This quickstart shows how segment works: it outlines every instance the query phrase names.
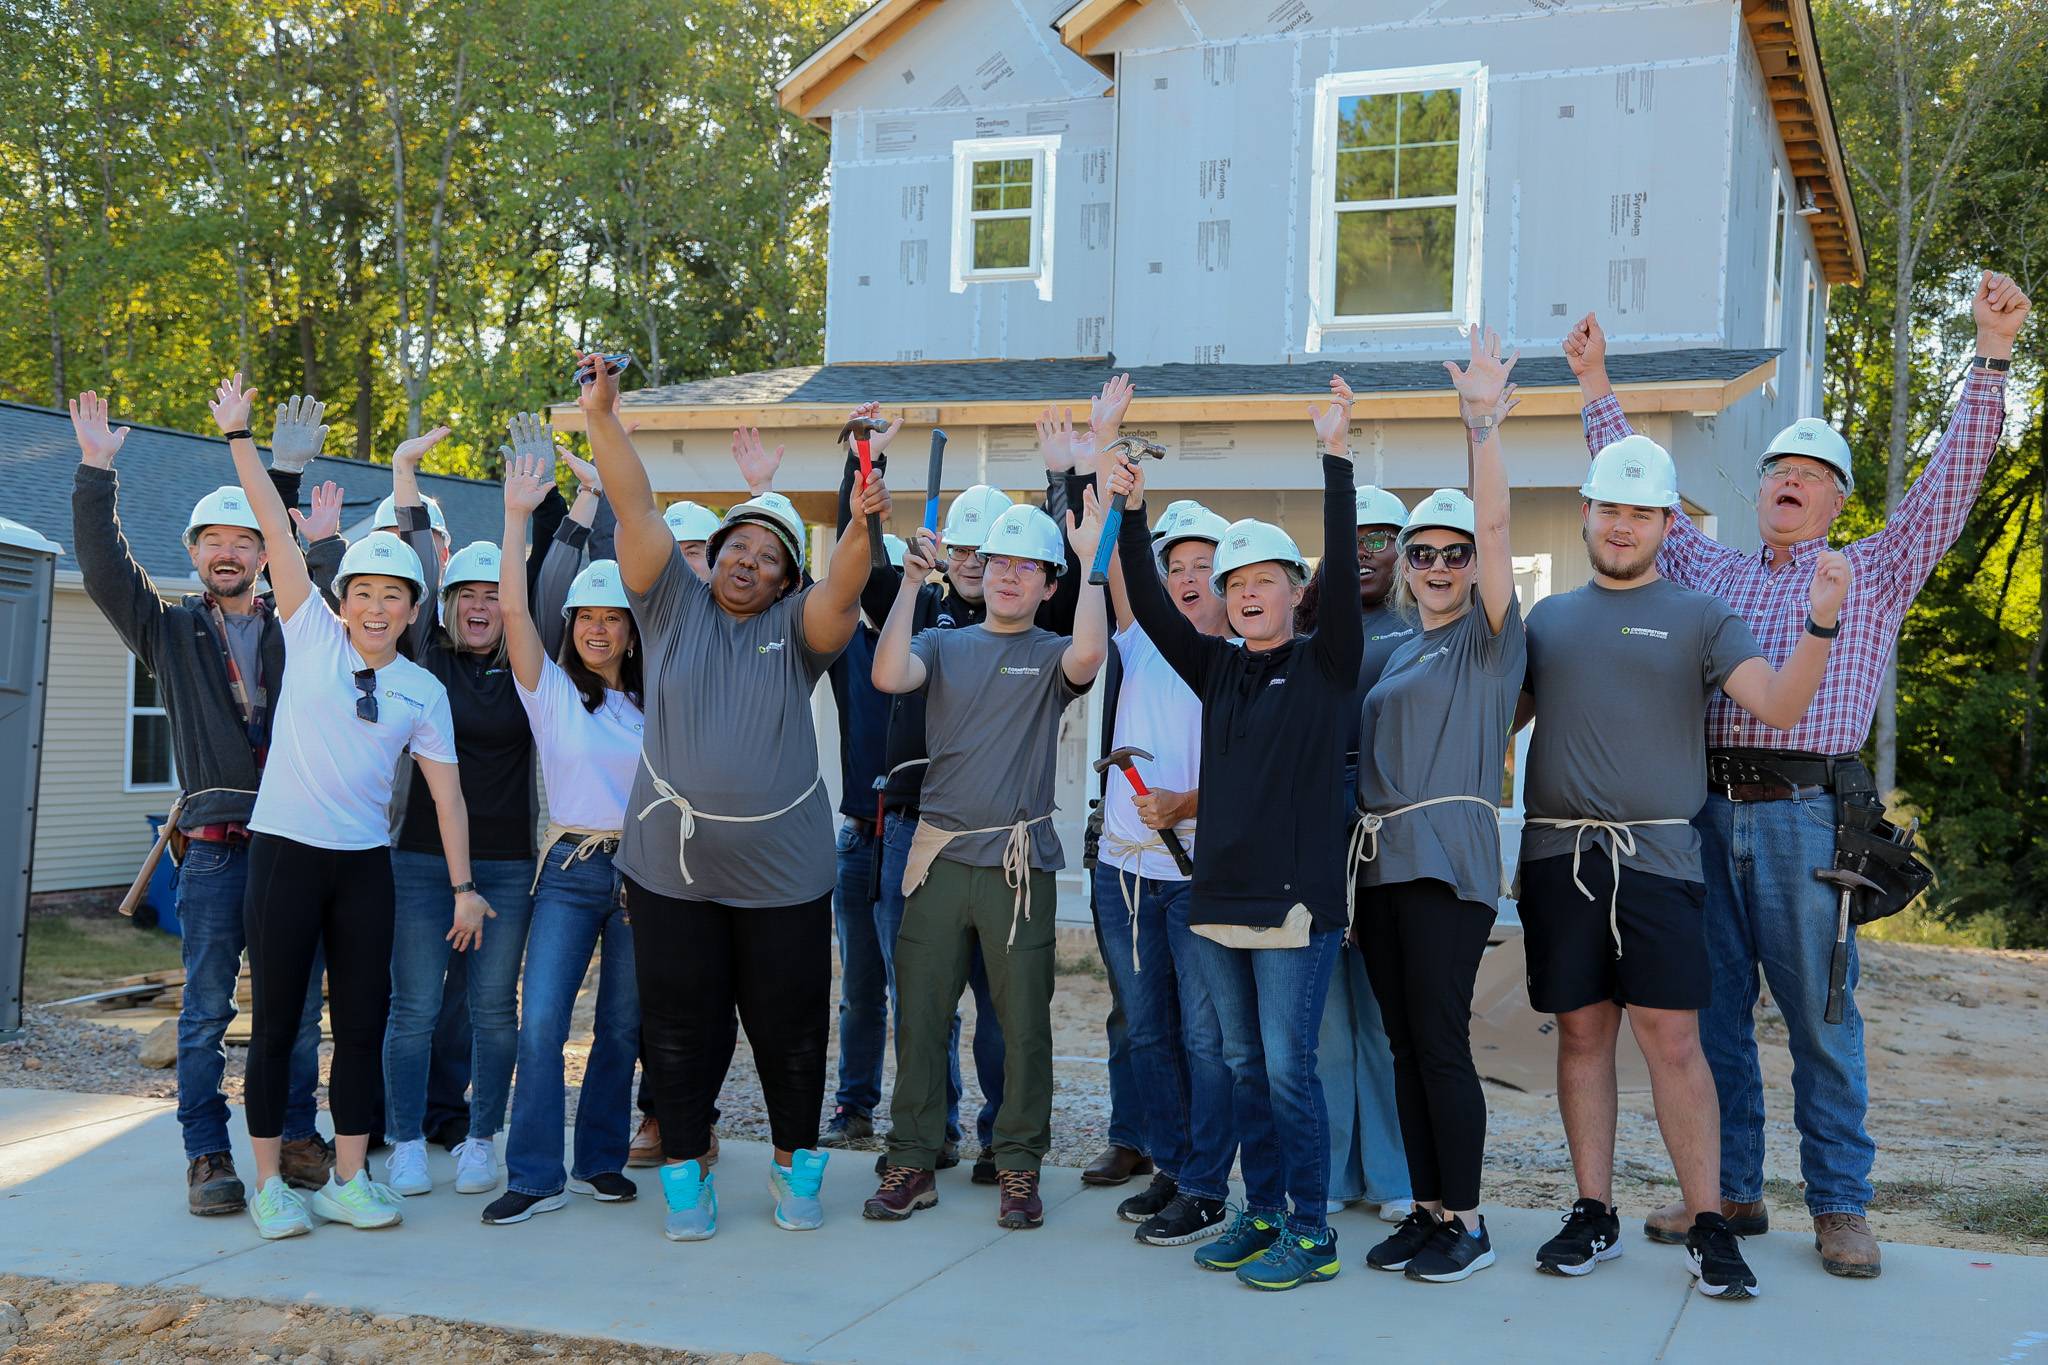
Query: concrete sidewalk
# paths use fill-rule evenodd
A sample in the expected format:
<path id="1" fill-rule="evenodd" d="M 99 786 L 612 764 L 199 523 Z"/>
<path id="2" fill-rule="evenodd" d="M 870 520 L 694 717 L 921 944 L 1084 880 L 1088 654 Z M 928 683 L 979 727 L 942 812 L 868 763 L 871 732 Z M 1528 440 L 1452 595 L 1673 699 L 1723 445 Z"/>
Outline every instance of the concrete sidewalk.
<path id="1" fill-rule="evenodd" d="M 452 1160 L 435 1152 L 436 1192 L 408 1202 L 404 1226 L 371 1234 L 323 1224 L 312 1236 L 265 1245 L 243 1218 L 196 1220 L 184 1212 L 178 1130 L 168 1101 L 0 1089 L 0 1270 L 65 1279 L 185 1286 L 208 1294 L 310 1302 L 719 1352 L 768 1351 L 792 1361 L 927 1362 L 963 1360 L 1100 1365 L 1137 1361 L 1427 1359 L 1580 1362 L 2003 1362 L 2048 1360 L 2048 1260 L 1888 1245 L 1883 1279 L 1850 1283 L 1823 1274 L 1806 1235 L 1784 1231 L 1745 1244 L 1765 1292 L 1749 1304 L 1714 1303 L 1692 1292 L 1680 1250 L 1647 1244 L 1629 1223 L 1628 1254 L 1580 1282 L 1537 1275 L 1533 1249 L 1557 1227 L 1555 1214 L 1502 1209 L 1488 1214 L 1501 1262 L 1460 1286 L 1430 1286 L 1363 1269 L 1361 1255 L 1386 1226 L 1355 1211 L 1334 1218 L 1347 1269 L 1335 1282 L 1269 1296 L 1191 1266 L 1189 1250 L 1140 1247 L 1113 1212 L 1126 1191 L 1086 1191 L 1073 1170 L 1048 1170 L 1044 1229 L 1009 1233 L 995 1227 L 995 1191 L 970 1185 L 964 1167 L 941 1176 L 942 1205 L 899 1225 L 865 1223 L 858 1208 L 873 1186 L 871 1155 L 835 1153 L 825 1186 L 828 1226 L 802 1235 L 774 1228 L 763 1180 L 765 1147 L 728 1141 L 719 1167 L 720 1231 L 712 1243 L 678 1245 L 663 1240 L 657 1182 L 641 1178 L 642 1199 L 612 1207 L 573 1197 L 568 1209 L 503 1229 L 479 1224 L 486 1198 L 454 1194 Z"/>

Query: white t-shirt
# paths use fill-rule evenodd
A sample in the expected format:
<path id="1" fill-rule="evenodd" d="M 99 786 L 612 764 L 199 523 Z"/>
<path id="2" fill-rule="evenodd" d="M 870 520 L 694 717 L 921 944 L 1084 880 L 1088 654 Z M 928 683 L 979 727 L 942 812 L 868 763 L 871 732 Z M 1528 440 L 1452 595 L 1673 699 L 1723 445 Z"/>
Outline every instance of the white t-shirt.
<path id="1" fill-rule="evenodd" d="M 608 690 L 598 711 L 589 712 L 565 671 L 551 659 L 545 659 L 536 691 L 518 687 L 542 761 L 550 818 L 563 825 L 593 830 L 622 830 L 627 800 L 640 760 L 644 735 L 644 715 L 622 691 Z"/>
<path id="2" fill-rule="evenodd" d="M 409 744 L 415 757 L 456 764 L 452 723 L 446 689 L 430 672 L 401 657 L 376 672 L 378 720 L 373 724 L 358 718 L 353 675 L 365 662 L 349 642 L 344 623 L 315 596 L 283 624 L 288 663 L 272 723 L 272 742 L 249 829 L 321 848 L 355 850 L 387 846 L 390 838 L 389 808 L 400 755 Z"/>
<path id="3" fill-rule="evenodd" d="M 1183 791 L 1199 788 L 1202 707 L 1200 700 L 1135 622 L 1113 636 L 1122 667 L 1113 740 L 1114 747 L 1137 747 L 1157 757 L 1133 761 L 1148 789 Z M 1137 860 L 1113 855 L 1109 836 L 1136 844 L 1154 833 L 1139 818 L 1130 781 L 1119 769 L 1105 774 L 1104 841 L 1099 857 L 1113 865 L 1160 881 L 1186 881 L 1164 848 L 1147 848 Z M 1184 824 L 1179 830 L 1183 845 L 1194 854 L 1194 830 Z"/>

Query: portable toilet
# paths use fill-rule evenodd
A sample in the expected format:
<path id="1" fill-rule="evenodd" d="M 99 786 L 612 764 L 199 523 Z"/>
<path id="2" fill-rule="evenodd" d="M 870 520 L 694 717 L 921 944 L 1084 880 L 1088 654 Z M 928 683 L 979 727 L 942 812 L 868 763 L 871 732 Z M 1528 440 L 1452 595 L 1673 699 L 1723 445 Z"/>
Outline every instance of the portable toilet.
<path id="1" fill-rule="evenodd" d="M 0 797 L 0 1040 L 21 1032 L 27 920 L 50 645 L 55 561 L 62 548 L 26 526 L 0 516 L 0 792 L 15 791 L 16 797 Z"/>

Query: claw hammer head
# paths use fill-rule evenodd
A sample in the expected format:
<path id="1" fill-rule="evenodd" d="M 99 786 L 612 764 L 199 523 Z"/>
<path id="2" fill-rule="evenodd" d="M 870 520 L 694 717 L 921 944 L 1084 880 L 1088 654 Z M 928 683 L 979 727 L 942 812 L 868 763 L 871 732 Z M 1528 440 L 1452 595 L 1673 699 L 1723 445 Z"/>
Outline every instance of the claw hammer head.
<path id="1" fill-rule="evenodd" d="M 1108 445 L 1101 454 L 1107 455 L 1115 451 L 1128 463 L 1134 464 L 1142 458 L 1164 459 L 1167 453 L 1163 446 L 1137 436 L 1122 436 Z"/>
<path id="2" fill-rule="evenodd" d="M 1852 870 L 1830 867 L 1816 867 L 1813 873 L 1816 879 L 1835 886 L 1845 893 L 1857 890 L 1881 892 L 1885 889 L 1878 883 Z"/>
<path id="3" fill-rule="evenodd" d="M 854 417 L 844 424 L 837 439 L 842 445 L 852 441 L 866 440 L 886 430 L 889 423 L 878 419 L 862 417 Z"/>
<path id="4" fill-rule="evenodd" d="M 1139 758 L 1150 761 L 1155 757 L 1148 752 L 1131 746 L 1116 748 L 1092 765 L 1097 773 L 1105 773 L 1113 766 L 1121 768 L 1137 793 L 1141 795 L 1148 794 L 1148 790 L 1133 767 L 1133 760 Z"/>

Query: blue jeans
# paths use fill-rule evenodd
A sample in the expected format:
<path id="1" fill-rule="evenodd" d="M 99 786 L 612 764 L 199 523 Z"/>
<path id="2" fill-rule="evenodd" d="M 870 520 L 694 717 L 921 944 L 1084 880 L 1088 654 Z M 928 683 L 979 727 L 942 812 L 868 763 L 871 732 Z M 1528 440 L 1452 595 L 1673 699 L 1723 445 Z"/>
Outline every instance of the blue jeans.
<path id="1" fill-rule="evenodd" d="M 901 1013 L 895 971 L 895 945 L 905 909 L 902 881 L 916 824 L 893 811 L 886 816 L 882 853 L 881 899 L 875 903 L 875 932 L 885 968 L 890 1009 L 898 1021 L 900 1050 Z M 975 949 L 968 980 L 976 1001 L 977 1021 L 973 1044 L 975 1068 L 985 1102 L 976 1119 L 976 1136 L 982 1150 L 993 1148 L 995 1116 L 1002 1103 L 1005 1056 L 1003 1037 L 979 947 Z M 948 1045 L 949 1068 L 946 1140 L 960 1142 L 959 1102 L 964 1089 L 959 1060 L 961 1022 L 956 1012 Z"/>
<path id="2" fill-rule="evenodd" d="M 625 921 L 621 881 L 610 854 L 599 851 L 563 866 L 564 858 L 581 841 L 570 836 L 550 849 L 534 895 L 521 992 L 523 1011 L 518 1031 L 517 1098 L 512 1110 L 507 1148 L 508 1190 L 541 1198 L 561 1192 L 570 1174 L 580 1180 L 624 1170 L 630 1141 L 633 1075 L 639 1048 L 639 1007 L 631 929 Z M 595 948 L 602 945 L 593 1039 L 581 1088 L 576 1122 L 573 1171 L 564 1170 L 565 1083 L 563 1054 L 577 997 Z"/>
<path id="3" fill-rule="evenodd" d="M 441 856 L 393 849 L 391 856 L 396 899 L 391 1008 L 384 1046 L 387 1139 L 393 1142 L 422 1140 L 431 1046 L 442 1011 L 453 951 L 446 938 L 453 925 L 453 898 L 447 860 Z M 533 863 L 523 860 L 491 860 L 472 863 L 472 878 L 496 915 L 484 921 L 481 945 L 463 954 L 472 1038 L 470 1133 L 476 1139 L 493 1139 L 503 1122 L 518 1045 L 518 978 L 532 910 Z"/>
<path id="4" fill-rule="evenodd" d="M 1833 865 L 1836 803 L 1832 794 L 1806 801 L 1735 803 L 1711 794 L 1694 822 L 1702 837 L 1701 857 L 1706 885 L 1705 925 L 1713 977 L 1712 1004 L 1699 1015 L 1702 1045 L 1715 1077 L 1722 1123 L 1722 1197 L 1748 1203 L 1762 1198 L 1765 1143 L 1763 1089 L 1753 1025 L 1759 963 L 1783 1017 L 1793 1061 L 1794 1114 L 1808 1209 L 1815 1216 L 1838 1212 L 1862 1215 L 1874 1193 L 1868 1179 L 1876 1150 L 1863 1125 L 1869 1096 L 1862 1020 L 1853 995 L 1860 971 L 1852 939 L 1843 1024 L 1823 1022 L 1838 914 L 1838 892 L 1813 878 L 1813 868 Z"/>
<path id="5" fill-rule="evenodd" d="M 187 1158 L 230 1151 L 228 1103 L 220 1088 L 225 1067 L 224 1034 L 237 1013 L 235 993 L 246 941 L 243 904 L 248 872 L 248 846 L 194 840 L 180 867 L 176 908 L 182 931 L 181 954 L 186 977 L 179 1018 L 176 1069 L 179 1119 Z M 288 1142 L 316 1134 L 323 963 L 316 956 L 299 1032 L 291 1056 L 288 1100 L 282 1136 Z"/>
<path id="6" fill-rule="evenodd" d="M 1110 1144 L 1150 1155 L 1143 1119 L 1139 1085 L 1133 1071 L 1125 1009 L 1115 972 L 1109 972 L 1111 1008 L 1103 1023 L 1108 1052 L 1107 1066 L 1111 1113 L 1107 1138 Z M 1089 884 L 1091 911 L 1099 956 L 1107 969 L 1111 954 L 1106 940 L 1098 880 L 1092 878 Z"/>
<path id="7" fill-rule="evenodd" d="M 1341 933 L 1331 930 L 1312 933 L 1307 947 L 1236 950 L 1195 935 L 1204 975 L 1221 1027 L 1224 1060 L 1232 1075 L 1248 1209 L 1255 1214 L 1278 1215 L 1289 1199 L 1288 1228 L 1314 1236 L 1326 1226 L 1329 1125 L 1316 1063 L 1318 1033 Z M 1263 1103 L 1269 1107 L 1273 1123 L 1267 1133 L 1253 1132 L 1242 1120 Z"/>
<path id="8" fill-rule="evenodd" d="M 1333 970 L 1319 1036 L 1318 1071 L 1325 1094 L 1331 1137 L 1328 1198 L 1346 1201 L 1364 1199 L 1379 1204 L 1411 1197 L 1408 1169 L 1396 1106 L 1392 1056 L 1378 1003 L 1359 952 L 1343 950 Z"/>
<path id="9" fill-rule="evenodd" d="M 877 936 L 875 904 L 869 897 L 878 840 L 874 834 L 844 822 L 837 836 L 837 878 L 833 906 L 841 964 L 841 995 L 838 1016 L 840 1058 L 835 1106 L 869 1116 L 880 1102 L 883 1055 L 887 1032 L 890 967 L 885 962 Z"/>

